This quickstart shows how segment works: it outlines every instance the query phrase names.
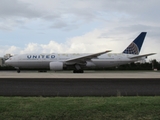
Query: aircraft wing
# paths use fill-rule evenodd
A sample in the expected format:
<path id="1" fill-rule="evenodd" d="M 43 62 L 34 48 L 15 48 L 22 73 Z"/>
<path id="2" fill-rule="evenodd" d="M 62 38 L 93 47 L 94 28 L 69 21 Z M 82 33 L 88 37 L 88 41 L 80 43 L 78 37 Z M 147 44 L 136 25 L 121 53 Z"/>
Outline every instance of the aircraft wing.
<path id="1" fill-rule="evenodd" d="M 90 60 L 99 56 L 100 55 L 104 54 L 105 53 L 111 52 L 111 50 L 107 50 L 107 51 L 97 53 L 93 54 L 92 54 L 81 56 L 74 58 L 69 59 L 63 62 L 67 62 L 68 64 L 68 62 L 72 63 L 85 62 L 88 60 Z"/>
<path id="2" fill-rule="evenodd" d="M 156 54 L 157 53 L 151 53 L 149 54 L 139 55 L 132 57 L 130 57 L 130 59 L 134 59 L 138 58 L 145 57 Z"/>

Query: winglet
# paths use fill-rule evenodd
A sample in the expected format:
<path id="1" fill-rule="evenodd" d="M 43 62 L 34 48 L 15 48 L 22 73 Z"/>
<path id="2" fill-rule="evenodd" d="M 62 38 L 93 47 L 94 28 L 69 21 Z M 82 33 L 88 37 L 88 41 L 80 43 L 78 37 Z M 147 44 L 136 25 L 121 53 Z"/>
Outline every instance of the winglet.
<path id="1" fill-rule="evenodd" d="M 144 40 L 147 33 L 148 32 L 144 32 L 140 33 L 140 35 L 126 48 L 123 52 L 123 53 L 128 54 L 133 54 L 138 55 L 139 54 Z"/>

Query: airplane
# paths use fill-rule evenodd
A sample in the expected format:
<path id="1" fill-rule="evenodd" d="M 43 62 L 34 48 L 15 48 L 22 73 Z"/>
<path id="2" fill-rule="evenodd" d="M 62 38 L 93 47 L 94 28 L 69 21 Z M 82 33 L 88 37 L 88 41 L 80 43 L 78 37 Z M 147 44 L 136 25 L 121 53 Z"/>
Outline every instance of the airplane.
<path id="1" fill-rule="evenodd" d="M 105 68 L 117 66 L 134 62 L 144 60 L 149 56 L 157 53 L 151 53 L 147 54 L 139 55 L 143 42 L 147 33 L 148 32 L 141 32 L 137 38 L 121 53 L 108 53 L 112 51 L 111 50 L 107 50 L 102 52 L 89 54 L 86 53 L 82 54 L 75 54 L 77 53 L 69 54 L 60 54 L 56 53 L 48 54 L 25 54 L 17 55 L 10 57 L 7 61 L 6 59 L 5 63 L 12 66 L 16 68 L 18 73 L 20 73 L 20 69 L 25 68 L 29 68 L 43 69 L 43 68 L 52 70 L 57 71 L 66 69 L 71 70 L 73 70 L 73 73 L 83 73 L 84 71 L 84 69 L 91 68 Z"/>

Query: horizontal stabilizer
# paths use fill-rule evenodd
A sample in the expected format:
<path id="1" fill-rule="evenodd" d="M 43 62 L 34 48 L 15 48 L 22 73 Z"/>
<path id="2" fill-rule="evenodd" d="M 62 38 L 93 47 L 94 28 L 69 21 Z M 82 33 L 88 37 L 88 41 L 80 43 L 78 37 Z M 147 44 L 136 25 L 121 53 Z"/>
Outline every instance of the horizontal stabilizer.
<path id="1" fill-rule="evenodd" d="M 130 57 L 130 59 L 134 59 L 138 58 L 145 57 L 156 54 L 157 53 L 151 53 L 149 54 L 139 55 L 132 57 Z"/>

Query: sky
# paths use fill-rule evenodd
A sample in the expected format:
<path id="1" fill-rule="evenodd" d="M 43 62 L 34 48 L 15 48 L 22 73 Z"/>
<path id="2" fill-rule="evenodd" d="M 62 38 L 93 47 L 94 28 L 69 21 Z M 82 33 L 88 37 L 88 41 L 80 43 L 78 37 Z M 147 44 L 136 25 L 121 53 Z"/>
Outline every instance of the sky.
<path id="1" fill-rule="evenodd" d="M 147 32 L 147 34 L 141 50 L 140 54 L 151 53 L 157 53 L 157 54 L 148 58 L 149 60 L 156 59 L 160 62 L 160 39 L 160 11 L 160 0 L 102 0 L 34 0 L 0 0 L 0 56 L 3 56 L 8 53 L 13 55 L 17 54 L 32 53 L 94 53 L 101 52 L 107 50 L 112 50 L 113 53 L 120 53 L 142 32 Z"/>

